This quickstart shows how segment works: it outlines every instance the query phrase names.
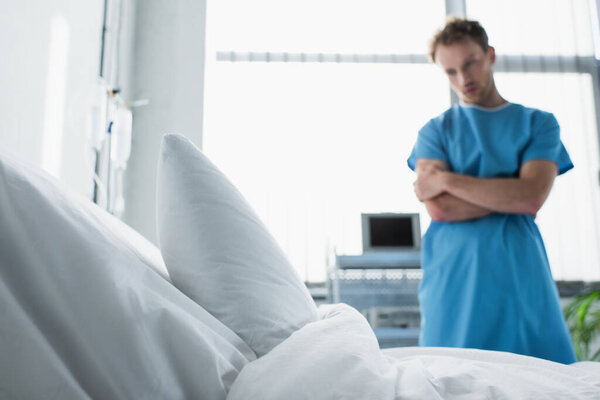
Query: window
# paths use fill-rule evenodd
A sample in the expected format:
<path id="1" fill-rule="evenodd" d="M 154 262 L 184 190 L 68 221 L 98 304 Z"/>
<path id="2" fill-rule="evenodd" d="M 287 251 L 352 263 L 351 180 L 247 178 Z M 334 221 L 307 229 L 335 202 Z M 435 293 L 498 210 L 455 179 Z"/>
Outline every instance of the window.
<path id="1" fill-rule="evenodd" d="M 226 50 L 241 52 L 249 52 L 362 53 L 395 54 L 421 54 L 427 45 L 430 35 L 445 19 L 443 0 L 423 0 L 416 2 L 405 2 L 393 0 L 257 0 L 250 2 L 239 0 L 210 1 L 207 7 L 207 44 L 217 51 Z"/>
<path id="2" fill-rule="evenodd" d="M 389 0 L 365 1 L 223 1 L 208 3 L 205 120 L 203 149 L 242 191 L 291 259 L 302 277 L 308 281 L 325 281 L 327 263 L 331 253 L 356 254 L 361 252 L 360 213 L 365 212 L 420 212 L 423 232 L 429 224 L 428 215 L 411 190 L 414 175 L 405 164 L 420 126 L 450 106 L 450 91 L 445 75 L 426 61 L 427 43 L 432 33 L 445 22 L 444 1 L 402 2 Z M 599 208 L 597 174 L 598 154 L 591 75 L 568 66 L 572 56 L 566 44 L 562 52 L 529 53 L 538 47 L 517 49 L 506 44 L 511 53 L 499 54 L 497 81 L 502 93 L 511 100 L 553 111 L 563 127 L 566 144 L 578 168 L 559 180 L 539 219 L 556 279 L 600 279 L 600 268 L 590 262 L 572 269 L 568 264 L 581 261 L 584 253 L 574 259 L 573 255 L 586 249 L 585 256 L 597 262 L 598 235 L 577 239 L 582 233 L 565 214 L 565 207 L 583 217 L 574 220 L 586 222 L 586 213 Z M 467 10 L 490 19 L 489 2 L 467 2 Z M 574 205 L 562 193 L 573 193 L 575 187 L 584 200 Z M 500 22 L 490 21 L 489 37 L 501 36 Z M 550 83 L 565 88 L 548 96 L 543 93 Z M 567 61 L 568 72 L 552 71 Z M 590 58 L 591 41 L 581 50 Z M 600 228 L 600 220 L 585 232 Z M 568 106 L 580 102 L 584 108 Z"/>
<path id="3" fill-rule="evenodd" d="M 490 44 L 496 47 L 497 52 L 504 55 L 540 55 L 563 56 L 593 56 L 593 50 L 592 19 L 593 11 L 588 0 L 507 0 L 492 4 L 485 0 L 466 0 L 467 17 L 480 21 L 485 28 L 490 38 Z"/>

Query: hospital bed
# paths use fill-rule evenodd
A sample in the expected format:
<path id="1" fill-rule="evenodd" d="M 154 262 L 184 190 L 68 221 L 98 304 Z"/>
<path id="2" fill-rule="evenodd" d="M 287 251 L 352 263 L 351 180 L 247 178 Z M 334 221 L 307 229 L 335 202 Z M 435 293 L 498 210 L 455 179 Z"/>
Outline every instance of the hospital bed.
<path id="1" fill-rule="evenodd" d="M 132 229 L 34 167 L 2 153 L 0 159 L 0 398 L 12 399 L 488 399 L 600 399 L 600 368 L 597 363 L 559 364 L 531 357 L 492 351 L 411 347 L 381 350 L 367 320 L 353 308 L 340 304 L 317 307 L 277 244 L 232 184 L 198 149 L 181 136 L 169 135 L 164 138 L 159 163 L 157 203 L 159 247 L 154 246 Z"/>

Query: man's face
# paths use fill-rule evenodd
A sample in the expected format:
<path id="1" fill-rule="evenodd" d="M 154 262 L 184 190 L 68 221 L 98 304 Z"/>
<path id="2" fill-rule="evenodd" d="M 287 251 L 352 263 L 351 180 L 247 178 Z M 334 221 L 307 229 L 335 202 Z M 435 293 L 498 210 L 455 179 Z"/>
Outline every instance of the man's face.
<path id="1" fill-rule="evenodd" d="M 466 39 L 448 46 L 443 45 L 439 45 L 436 50 L 436 63 L 441 66 L 447 75 L 453 89 L 462 101 L 466 103 L 485 105 L 493 93 L 495 88 L 492 73 L 492 67 L 495 61 L 495 56 L 494 49 L 490 46 L 486 52 L 474 41 L 470 39 Z"/>

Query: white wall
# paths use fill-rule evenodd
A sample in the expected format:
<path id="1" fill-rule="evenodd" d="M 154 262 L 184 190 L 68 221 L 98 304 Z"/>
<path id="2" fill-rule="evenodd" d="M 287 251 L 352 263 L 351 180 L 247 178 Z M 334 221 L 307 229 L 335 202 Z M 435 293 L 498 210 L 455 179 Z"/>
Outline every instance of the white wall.
<path id="1" fill-rule="evenodd" d="M 0 65 L 0 149 L 17 155 L 21 158 L 43 167 L 79 192 L 89 195 L 92 189 L 92 172 L 85 131 L 90 89 L 96 81 L 99 69 L 103 0 L 31 0 L 25 1 L 9 0 L 0 2 L 0 52 L 2 59 Z"/>
<path id="2" fill-rule="evenodd" d="M 134 13 L 129 12 L 127 20 L 133 19 L 135 27 L 132 32 L 132 58 L 123 62 L 123 96 L 126 100 L 149 99 L 149 105 L 134 110 L 133 137 L 132 153 L 125 176 L 125 209 L 122 219 L 151 240 L 156 242 L 155 201 L 156 185 L 156 167 L 161 138 L 165 132 L 178 132 L 185 135 L 197 144 L 201 145 L 202 131 L 206 5 L 205 0 L 137 0 Z"/>
<path id="3" fill-rule="evenodd" d="M 99 72 L 104 0 L 24 0 L 0 1 L 0 88 L 0 148 L 46 169 L 72 188 L 91 198 L 93 187 L 93 157 L 87 137 L 88 117 Z M 202 137 L 204 58 L 206 0 L 111 0 L 112 10 L 122 9 L 121 29 L 117 31 L 115 25 L 110 26 L 108 45 L 119 35 L 119 57 L 107 56 L 117 64 L 116 72 L 105 66 L 105 75 L 119 88 L 125 101 L 148 99 L 150 104 L 134 110 L 134 127 L 132 152 L 125 178 L 125 205 L 124 220 L 151 240 L 156 241 L 155 205 L 156 179 L 156 166 L 161 137 L 165 132 L 181 132 L 200 146 Z"/>

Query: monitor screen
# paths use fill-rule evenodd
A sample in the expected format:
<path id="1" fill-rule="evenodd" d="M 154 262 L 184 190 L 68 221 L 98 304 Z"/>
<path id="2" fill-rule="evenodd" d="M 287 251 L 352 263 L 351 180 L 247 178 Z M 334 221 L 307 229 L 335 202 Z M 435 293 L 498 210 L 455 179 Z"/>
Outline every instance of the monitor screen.
<path id="1" fill-rule="evenodd" d="M 362 214 L 363 252 L 382 250 L 392 251 L 397 250 L 419 250 L 421 242 L 419 217 L 418 213 L 377 213 L 373 214 Z"/>
<path id="2" fill-rule="evenodd" d="M 414 242 L 411 217 L 405 217 L 399 218 L 391 217 L 372 217 L 369 221 L 369 229 L 371 233 L 370 238 L 370 245 L 373 247 L 414 247 Z"/>

